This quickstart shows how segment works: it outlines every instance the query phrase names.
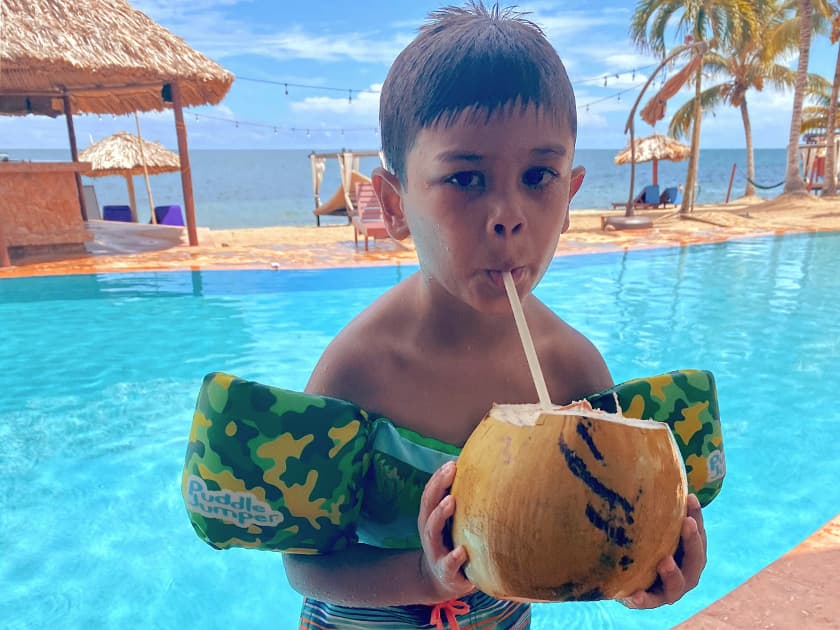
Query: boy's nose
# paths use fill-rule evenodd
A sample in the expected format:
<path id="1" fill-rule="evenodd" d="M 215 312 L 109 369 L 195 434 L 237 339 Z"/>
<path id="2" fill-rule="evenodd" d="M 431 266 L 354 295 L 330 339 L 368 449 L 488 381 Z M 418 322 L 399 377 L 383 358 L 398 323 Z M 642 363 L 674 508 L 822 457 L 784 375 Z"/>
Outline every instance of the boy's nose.
<path id="1" fill-rule="evenodd" d="M 496 203 L 488 218 L 488 227 L 491 234 L 497 237 L 510 237 L 520 233 L 524 230 L 525 224 L 525 218 L 523 213 L 515 203 L 511 203 L 511 199 L 505 198 Z"/>
<path id="2" fill-rule="evenodd" d="M 493 223 L 493 231 L 497 236 L 501 236 L 503 237 L 515 234 L 521 231 L 523 224 L 521 221 L 510 220 L 512 221 L 501 221 Z"/>

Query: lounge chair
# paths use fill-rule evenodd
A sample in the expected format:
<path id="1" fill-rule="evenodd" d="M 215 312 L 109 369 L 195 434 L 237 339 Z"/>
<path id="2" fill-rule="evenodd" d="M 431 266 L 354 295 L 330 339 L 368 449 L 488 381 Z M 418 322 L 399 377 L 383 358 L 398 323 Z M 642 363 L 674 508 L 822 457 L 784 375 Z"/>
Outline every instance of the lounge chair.
<path id="1" fill-rule="evenodd" d="M 357 248 L 359 235 L 364 235 L 365 251 L 369 249 L 368 242 L 369 238 L 379 239 L 389 237 L 382 216 L 382 210 L 371 183 L 359 182 L 356 186 L 356 210 L 351 214 L 351 219 L 354 229 L 354 241 Z"/>
<path id="2" fill-rule="evenodd" d="M 110 221 L 132 222 L 132 215 L 130 206 L 126 205 L 104 205 L 102 214 L 103 220 Z"/>
<path id="3" fill-rule="evenodd" d="M 670 204 L 674 206 L 682 202 L 680 188 L 675 186 L 673 187 L 667 187 L 663 192 L 660 198 L 660 204 L 663 208 Z"/>
<path id="4" fill-rule="evenodd" d="M 646 209 L 659 207 L 660 203 L 660 190 L 658 184 L 652 184 L 645 187 L 639 195 L 634 200 L 634 209 Z M 611 204 L 613 208 L 626 207 L 627 201 L 618 201 Z"/>
<path id="5" fill-rule="evenodd" d="M 185 226 L 180 205 L 163 205 L 154 207 L 156 223 L 161 225 L 180 226 Z"/>

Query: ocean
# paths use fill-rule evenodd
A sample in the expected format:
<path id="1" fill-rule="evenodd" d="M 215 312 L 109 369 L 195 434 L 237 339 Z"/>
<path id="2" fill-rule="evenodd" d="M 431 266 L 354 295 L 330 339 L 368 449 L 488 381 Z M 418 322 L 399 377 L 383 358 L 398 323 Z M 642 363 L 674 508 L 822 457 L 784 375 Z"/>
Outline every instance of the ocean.
<path id="1" fill-rule="evenodd" d="M 259 227 L 285 225 L 315 225 L 311 168 L 307 150 L 191 150 L 190 155 L 198 226 L 215 229 Z M 612 159 L 618 150 L 577 149 L 575 163 L 585 166 L 587 173 L 583 186 L 572 203 L 572 209 L 610 209 L 610 202 L 627 200 L 630 174 L 630 165 L 615 166 Z M 743 194 L 745 183 L 745 151 L 741 149 L 704 149 L 700 151 L 697 203 L 717 203 L 725 200 L 733 163 L 737 167 L 731 197 L 735 199 Z M 756 182 L 767 187 L 777 184 L 784 179 L 786 149 L 756 149 Z M 99 205 L 129 203 L 125 178 L 118 176 L 96 178 L 83 177 L 84 183 L 95 185 Z M 155 205 L 182 204 L 181 177 L 176 173 L 150 176 L 150 187 Z M 66 161 L 70 159 L 70 150 L 22 149 L 4 149 L 11 159 L 50 161 Z M 688 162 L 663 162 L 658 163 L 660 189 L 684 183 Z M 329 199 L 339 186 L 338 160 L 328 160 L 321 188 L 321 201 Z M 149 221 L 150 213 L 144 178 L 138 175 L 134 180 L 140 221 Z M 651 163 L 643 163 L 636 166 L 636 192 L 651 181 Z M 378 163 L 377 158 L 362 158 L 360 170 L 368 175 Z M 781 186 L 757 191 L 761 197 L 772 198 L 781 193 Z M 345 223 L 345 218 L 322 218 L 322 224 Z"/>

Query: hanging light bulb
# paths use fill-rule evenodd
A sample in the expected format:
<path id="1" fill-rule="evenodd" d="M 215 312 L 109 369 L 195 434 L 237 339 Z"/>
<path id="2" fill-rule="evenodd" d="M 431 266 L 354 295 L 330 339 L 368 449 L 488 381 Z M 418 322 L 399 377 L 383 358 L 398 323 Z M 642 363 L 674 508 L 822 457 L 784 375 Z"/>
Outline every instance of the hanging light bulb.
<path id="1" fill-rule="evenodd" d="M 288 95 L 288 84 L 284 83 L 284 89 L 285 95 Z"/>
<path id="2" fill-rule="evenodd" d="M 604 87 L 607 87 L 607 82 L 608 78 L 605 74 L 604 79 Z"/>

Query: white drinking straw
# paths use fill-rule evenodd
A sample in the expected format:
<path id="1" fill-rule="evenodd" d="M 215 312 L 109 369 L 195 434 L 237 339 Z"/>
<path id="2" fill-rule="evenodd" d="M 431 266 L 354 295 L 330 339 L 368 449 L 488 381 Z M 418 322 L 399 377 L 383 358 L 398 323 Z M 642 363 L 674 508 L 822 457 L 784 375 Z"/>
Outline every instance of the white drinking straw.
<path id="1" fill-rule="evenodd" d="M 540 367 L 531 335 L 529 331 L 522 307 L 515 285 L 510 272 L 505 270 L 503 277 L 505 287 L 513 312 L 518 331 L 526 356 L 527 362 L 538 394 L 540 405 L 547 410 L 552 406 L 544 378 Z"/>

